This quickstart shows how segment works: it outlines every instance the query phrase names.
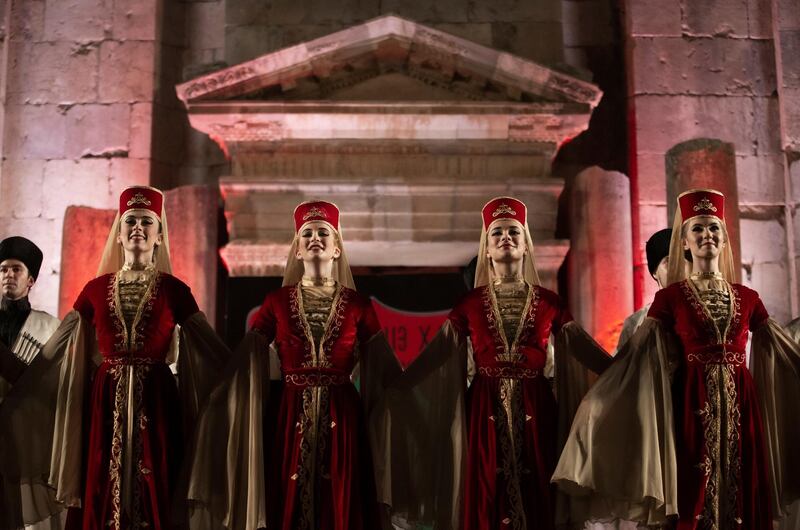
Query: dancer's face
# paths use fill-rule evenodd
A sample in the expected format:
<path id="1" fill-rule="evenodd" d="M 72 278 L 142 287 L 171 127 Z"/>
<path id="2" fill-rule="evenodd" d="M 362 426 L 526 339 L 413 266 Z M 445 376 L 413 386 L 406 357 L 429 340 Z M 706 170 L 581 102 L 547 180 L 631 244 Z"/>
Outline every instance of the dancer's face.
<path id="1" fill-rule="evenodd" d="M 718 257 L 726 243 L 725 232 L 721 223 L 717 217 L 711 216 L 700 216 L 691 220 L 684 228 L 684 249 L 690 251 L 694 259 L 712 259 Z"/>
<path id="2" fill-rule="evenodd" d="M 526 246 L 523 227 L 517 222 L 509 219 L 504 219 L 491 224 L 488 231 L 487 250 L 488 256 L 493 262 L 500 263 L 505 263 L 519 261 L 523 259 L 526 252 Z"/>
<path id="3" fill-rule="evenodd" d="M 2 296 L 11 300 L 16 300 L 28 295 L 30 288 L 34 285 L 34 280 L 24 263 L 15 259 L 7 259 L 0 262 L 0 280 L 2 283 Z"/>
<path id="4" fill-rule="evenodd" d="M 669 257 L 665 256 L 660 262 L 654 274 L 653 273 L 653 278 L 658 282 L 659 288 L 663 288 L 668 285 L 667 281 L 669 265 Z"/>
<path id="5" fill-rule="evenodd" d="M 162 237 L 159 219 L 153 213 L 146 210 L 130 210 L 124 214 L 121 222 L 118 240 L 126 251 L 131 252 L 143 253 L 152 252 L 156 246 L 162 244 Z"/>
<path id="6" fill-rule="evenodd" d="M 296 258 L 305 262 L 320 262 L 331 261 L 339 257 L 341 252 L 336 242 L 336 237 L 334 232 L 328 224 L 320 221 L 313 221 L 303 226 L 299 234 L 299 241 Z"/>

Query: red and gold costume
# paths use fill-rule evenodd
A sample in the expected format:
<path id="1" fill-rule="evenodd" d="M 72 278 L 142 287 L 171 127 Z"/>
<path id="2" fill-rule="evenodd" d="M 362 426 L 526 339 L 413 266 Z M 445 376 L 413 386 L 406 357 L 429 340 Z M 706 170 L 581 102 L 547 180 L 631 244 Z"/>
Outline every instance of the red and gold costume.
<path id="1" fill-rule="evenodd" d="M 569 424 L 570 412 L 587 388 L 587 372 L 578 361 L 601 373 L 612 360 L 574 321 L 556 294 L 540 286 L 531 257 L 533 247 L 527 227 L 525 205 L 514 198 L 502 197 L 489 202 L 483 209 L 484 231 L 479 255 L 486 262 L 476 270 L 476 287 L 454 309 L 436 339 L 407 370 L 399 384 L 402 390 L 395 396 L 399 403 L 436 403 L 440 406 L 411 411 L 407 426 L 397 419 L 393 420 L 410 431 L 405 441 L 402 432 L 393 437 L 392 447 L 411 447 L 410 465 L 420 467 L 408 480 L 414 487 L 409 499 L 396 495 L 394 510 L 410 519 L 434 520 L 439 528 L 460 528 L 465 530 L 510 529 L 555 529 L 556 499 L 550 480 L 559 451 L 559 430 Z M 523 264 L 524 278 L 506 279 L 494 278 L 486 254 L 486 235 L 495 220 L 514 219 L 524 229 L 529 251 Z M 555 338 L 556 397 L 548 379 L 548 344 L 552 334 Z M 471 344 L 476 373 L 462 403 L 467 381 L 465 375 L 467 338 Z M 426 491 L 425 481 L 436 483 L 432 491 Z M 424 429 L 414 428 L 414 422 L 422 422 Z"/>
<path id="2" fill-rule="evenodd" d="M 42 361 L 31 365 L 32 377 L 19 382 L 2 411 L 3 428 L 2 451 L 19 482 L 19 520 L 29 524 L 66 507 L 70 509 L 66 527 L 87 530 L 166 529 L 175 527 L 172 510 L 180 492 L 178 480 L 197 411 L 230 354 L 204 319 L 188 287 L 169 273 L 168 249 L 157 248 L 154 266 L 138 271 L 124 266 L 116 272 L 102 274 L 87 284 L 57 332 L 43 350 Z M 115 242 L 121 217 L 130 209 L 147 209 L 163 221 L 161 192 L 152 188 L 138 187 L 125 190 L 120 198 L 120 210 L 110 236 L 102 268 L 121 260 L 121 250 Z M 168 364 L 177 361 L 177 382 Z M 27 387 L 40 374 L 40 384 Z"/>
<path id="3" fill-rule="evenodd" d="M 375 365 L 382 357 L 396 373 L 400 368 L 385 340 L 371 302 L 354 291 L 345 255 L 338 257 L 333 277 L 315 281 L 297 276 L 302 273 L 295 257 L 297 242 L 295 238 L 282 288 L 267 295 L 237 356 L 238 367 L 216 392 L 203 419 L 198 457 L 213 464 L 203 469 L 211 476 L 226 476 L 228 491 L 194 488 L 189 491 L 204 516 L 229 528 L 291 530 L 371 530 L 381 526 L 367 421 L 375 394 L 384 384 Z M 338 209 L 328 202 L 302 203 L 295 211 L 296 233 L 300 233 L 306 224 L 318 220 L 328 223 L 338 239 Z M 271 403 L 262 410 L 266 360 L 271 343 L 277 348 L 283 385 L 280 396 L 270 396 Z M 213 441 L 219 437 L 241 441 L 234 451 L 240 464 L 223 469 Z M 222 403 L 235 403 L 237 410 L 247 410 L 247 424 L 223 410 Z M 361 396 L 350 379 L 356 365 L 361 366 Z M 235 505 L 242 500 L 227 495 L 231 487 L 248 498 L 247 505 Z"/>
<path id="4" fill-rule="evenodd" d="M 712 190 L 694 190 L 681 194 L 670 253 L 671 285 L 658 292 L 642 328 L 618 354 L 619 359 L 600 379 L 582 402 L 553 480 L 575 497 L 573 520 L 626 518 L 657 526 L 675 518 L 679 529 L 769 530 L 786 505 L 800 494 L 800 481 L 793 470 L 800 469 L 800 459 L 786 451 L 800 442 L 796 419 L 788 419 L 800 409 L 800 350 L 770 318 L 755 290 L 730 282 L 733 262 L 726 244 L 720 259 L 720 272 L 685 275 L 681 230 L 684 224 L 696 216 L 715 216 L 724 225 L 724 196 Z M 750 371 L 745 364 L 748 331 L 753 333 Z"/>

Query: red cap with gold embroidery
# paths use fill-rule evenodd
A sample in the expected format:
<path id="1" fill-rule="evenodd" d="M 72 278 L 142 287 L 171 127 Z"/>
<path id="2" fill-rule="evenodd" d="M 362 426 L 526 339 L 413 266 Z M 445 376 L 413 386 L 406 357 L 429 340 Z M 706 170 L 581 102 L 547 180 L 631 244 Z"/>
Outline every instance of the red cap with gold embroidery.
<path id="1" fill-rule="evenodd" d="M 323 201 L 309 201 L 300 204 L 295 208 L 294 213 L 295 226 L 296 232 L 300 230 L 303 225 L 309 222 L 316 221 L 323 221 L 331 225 L 338 231 L 339 229 L 339 210 L 337 206 L 329 202 Z"/>
<path id="2" fill-rule="evenodd" d="M 510 197 L 497 197 L 487 202 L 482 209 L 483 225 L 485 230 L 495 221 L 501 219 L 512 219 L 517 221 L 524 226 L 527 218 L 526 208 L 525 204 L 518 200 Z"/>
<path id="3" fill-rule="evenodd" d="M 135 186 L 125 189 L 120 196 L 119 211 L 120 215 L 132 209 L 145 209 L 153 212 L 158 217 L 162 215 L 163 196 L 162 192 L 155 188 L 144 186 Z"/>
<path id="4" fill-rule="evenodd" d="M 682 221 L 685 222 L 693 217 L 705 215 L 716 217 L 724 221 L 724 211 L 725 199 L 723 194 L 719 191 L 708 189 L 693 189 L 680 194 L 678 198 L 681 213 Z"/>

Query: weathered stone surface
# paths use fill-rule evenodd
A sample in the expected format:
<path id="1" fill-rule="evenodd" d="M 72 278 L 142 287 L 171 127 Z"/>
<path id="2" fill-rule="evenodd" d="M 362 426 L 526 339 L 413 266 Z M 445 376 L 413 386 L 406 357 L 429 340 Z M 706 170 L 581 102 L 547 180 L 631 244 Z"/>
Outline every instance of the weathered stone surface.
<path id="1" fill-rule="evenodd" d="M 639 152 L 664 153 L 677 142 L 697 137 L 714 137 L 723 138 L 734 143 L 737 154 L 744 155 L 755 154 L 761 151 L 762 143 L 768 143 L 759 139 L 774 136 L 776 130 L 774 124 L 769 125 L 756 113 L 754 100 L 767 98 L 706 96 L 669 96 L 641 95 L 636 98 L 636 115 L 637 147 Z"/>
<path id="2" fill-rule="evenodd" d="M 129 155 L 132 158 L 148 158 L 151 152 L 152 142 L 153 110 L 155 106 L 151 103 L 136 103 L 131 105 L 130 118 Z"/>
<path id="3" fill-rule="evenodd" d="M 642 304 L 646 304 L 651 302 L 658 288 L 656 282 L 652 280 L 647 269 L 645 249 L 644 247 L 647 240 L 656 232 L 662 229 L 672 226 L 673 219 L 668 218 L 666 204 L 639 204 L 639 237 L 640 247 L 637 256 L 638 271 L 644 280 L 642 294 Z"/>
<path id="4" fill-rule="evenodd" d="M 780 218 L 767 220 L 743 218 L 741 219 L 742 235 L 742 262 L 748 264 L 761 263 L 784 262 L 787 255 L 786 231 Z"/>
<path id="5" fill-rule="evenodd" d="M 114 0 L 112 15 L 112 33 L 115 39 L 122 40 L 133 40 L 152 41 L 157 39 L 157 16 L 159 12 L 154 2 L 138 0 Z M 169 27 L 168 32 L 173 29 Z M 223 20 L 219 17 L 218 21 Z"/>
<path id="6" fill-rule="evenodd" d="M 110 169 L 109 192 L 111 203 L 118 197 L 125 188 L 136 185 L 148 185 L 150 181 L 150 169 L 151 161 L 147 159 L 119 158 L 115 158 L 110 160 Z"/>
<path id="7" fill-rule="evenodd" d="M 784 114 L 785 137 L 786 149 L 794 153 L 800 153 L 800 88 L 785 88 L 781 93 L 781 103 Z"/>
<path id="8" fill-rule="evenodd" d="M 795 202 L 800 202 L 800 160 L 795 160 L 789 164 L 789 172 L 791 185 L 792 201 Z M 795 233 L 800 237 L 800 230 Z M 800 214 L 796 218 L 800 219 Z M 800 251 L 800 246 L 798 246 L 798 250 Z"/>
<path id="9" fill-rule="evenodd" d="M 100 102 L 125 102 L 152 101 L 154 96 L 155 80 L 155 43 L 151 42 L 131 41 L 122 42 L 106 41 L 101 44 L 100 55 L 100 77 L 99 90 Z"/>
<path id="10" fill-rule="evenodd" d="M 638 196 L 640 202 L 665 204 L 666 199 L 666 192 L 665 188 L 666 174 L 664 155 L 659 153 L 645 153 L 639 152 L 636 157 L 637 163 L 637 176 Z"/>
<path id="11" fill-rule="evenodd" d="M 208 49 L 223 48 L 225 44 L 225 34 L 223 21 L 226 17 L 226 6 L 224 1 L 188 3 L 186 9 L 188 38 L 191 48 Z"/>
<path id="12" fill-rule="evenodd" d="M 710 39 L 659 38 L 636 38 L 634 45 L 634 91 L 640 94 L 753 95 L 769 96 L 776 90 L 776 75 L 774 67 L 774 53 L 771 41 L 717 38 Z"/>
<path id="13" fill-rule="evenodd" d="M 48 0 L 45 9 L 45 34 L 48 39 L 84 42 L 89 41 L 97 41 L 110 36 L 112 19 L 112 0 Z"/>
<path id="14" fill-rule="evenodd" d="M 796 88 L 800 88 L 800 29 L 794 30 L 784 30 L 780 31 L 779 35 L 781 51 L 781 76 L 780 83 L 785 87 Z"/>
<path id="15" fill-rule="evenodd" d="M 690 0 L 681 0 L 682 25 L 684 34 L 694 36 L 714 36 L 747 37 L 749 32 L 748 23 L 748 11 L 747 0 L 709 0 L 701 2 Z"/>
<path id="16" fill-rule="evenodd" d="M 772 11 L 772 0 L 748 0 L 748 20 L 749 36 L 752 38 L 773 39 Z"/>
<path id="17" fill-rule="evenodd" d="M 477 0 L 469 3 L 468 17 L 470 21 L 478 22 L 561 22 L 561 2 L 557 0 Z"/>
<path id="18" fill-rule="evenodd" d="M 44 189 L 60 191 L 56 193 L 44 194 L 44 215 L 49 218 L 61 221 L 68 206 L 73 205 L 87 206 L 99 208 L 108 207 L 113 204 L 109 189 L 110 161 L 105 159 L 86 159 L 77 161 L 69 160 L 51 160 L 45 165 L 44 182 Z"/>
<path id="19" fill-rule="evenodd" d="M 78 45 L 67 41 L 44 42 L 12 41 L 8 83 L 8 101 L 13 103 L 52 104 L 92 102 L 96 101 L 98 80 L 97 76 L 98 52 L 96 45 Z"/>
<path id="20" fill-rule="evenodd" d="M 432 25 L 437 29 L 472 41 L 479 44 L 489 47 L 492 45 L 492 28 L 491 24 L 485 23 L 440 23 Z"/>
<path id="21" fill-rule="evenodd" d="M 45 162 L 44 160 L 5 160 L 2 164 L 2 176 L 0 190 L 0 211 L 16 218 L 41 216 L 43 195 L 42 190 Z"/>
<path id="22" fill-rule="evenodd" d="M 492 27 L 492 47 L 504 50 L 541 64 L 552 65 L 560 62 L 563 58 L 562 25 L 545 22 L 520 22 L 516 23 L 504 22 L 493 22 Z"/>
<path id="23" fill-rule="evenodd" d="M 753 126 L 753 140 L 756 154 L 777 154 L 782 152 L 781 141 L 781 119 L 778 99 L 775 97 L 761 97 L 757 98 L 753 98 L 753 111 L 754 115 Z"/>
<path id="24" fill-rule="evenodd" d="M 112 104 L 106 105 L 94 104 L 73 106 L 67 113 L 68 123 L 66 130 L 66 155 L 71 158 L 129 156 L 130 104 Z"/>
<path id="25" fill-rule="evenodd" d="M 632 36 L 680 36 L 682 32 L 681 11 L 680 0 L 626 0 L 625 7 L 629 31 Z"/>
<path id="26" fill-rule="evenodd" d="M 42 159 L 63 158 L 65 153 L 65 144 L 67 125 L 67 119 L 63 112 L 55 105 L 18 105 L 8 104 L 5 109 L 4 156 L 10 159 L 21 158 Z"/>
<path id="27" fill-rule="evenodd" d="M 381 13 L 392 13 L 407 17 L 423 23 L 442 24 L 464 23 L 469 21 L 469 2 L 461 0 L 442 0 L 434 2 L 409 2 L 405 0 L 381 0 L 380 5 Z"/>
<path id="28" fill-rule="evenodd" d="M 26 0 L 24 1 L 13 1 L 11 7 L 11 26 L 9 29 L 11 40 L 23 40 L 38 41 L 42 40 L 44 32 L 44 22 L 45 0 Z"/>
<path id="29" fill-rule="evenodd" d="M 60 284 L 58 291 L 58 315 L 62 316 L 69 311 L 86 283 L 95 277 L 108 235 L 116 213 L 116 209 L 99 209 L 82 206 L 70 206 L 66 211 L 64 219 L 64 245 L 60 252 L 61 269 Z"/>
<path id="30" fill-rule="evenodd" d="M 161 105 L 154 105 L 154 137 L 150 157 L 155 160 L 167 163 L 179 163 L 184 160 L 185 142 L 186 116 L 183 111 Z"/>
<path id="31" fill-rule="evenodd" d="M 740 204 L 753 203 L 779 203 L 784 201 L 784 156 L 777 154 L 771 155 L 747 156 L 736 156 L 736 164 Z"/>
<path id="32" fill-rule="evenodd" d="M 291 30 L 296 31 L 301 28 L 305 28 L 313 33 L 313 37 L 318 37 L 328 32 L 316 26 L 288 27 L 273 27 L 258 25 L 225 26 L 225 62 L 229 64 L 237 64 L 254 58 L 262 54 L 277 50 L 290 44 L 289 39 L 285 34 Z"/>
<path id="33" fill-rule="evenodd" d="M 779 14 L 777 22 L 779 30 L 790 29 L 800 29 L 800 7 L 795 0 L 773 0 L 777 3 L 777 7 Z"/>
<path id="34" fill-rule="evenodd" d="M 563 45 L 568 46 L 595 46 L 604 45 L 613 42 L 613 26 L 616 22 L 610 10 L 611 4 L 603 0 L 564 0 L 562 4 L 563 32 Z"/>
<path id="35" fill-rule="evenodd" d="M 604 171 L 596 166 L 585 170 L 574 178 L 569 201 L 571 244 L 568 260 L 570 310 L 578 322 L 610 352 L 615 347 L 623 321 L 633 310 L 633 267 L 631 231 L 629 179 L 624 174 Z M 610 210 L 616 213 L 611 216 L 607 215 Z M 603 223 L 593 222 L 603 218 Z"/>
<path id="36" fill-rule="evenodd" d="M 790 301 L 789 279 L 788 266 L 783 262 L 774 262 L 770 263 L 754 263 L 750 268 L 751 281 L 744 283 L 757 291 L 770 316 L 780 323 L 786 323 L 792 319 Z"/>
<path id="37" fill-rule="evenodd" d="M 219 206 L 219 189 L 215 186 L 183 186 L 166 192 L 165 203 L 168 219 L 173 274 L 189 285 L 200 308 L 211 322 L 215 322 L 216 304 L 217 264 L 217 221 Z"/>

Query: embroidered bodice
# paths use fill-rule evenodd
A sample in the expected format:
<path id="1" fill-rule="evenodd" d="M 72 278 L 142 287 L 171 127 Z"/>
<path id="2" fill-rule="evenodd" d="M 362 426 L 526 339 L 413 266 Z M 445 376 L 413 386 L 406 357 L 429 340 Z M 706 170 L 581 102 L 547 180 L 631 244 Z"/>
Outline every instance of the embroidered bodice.
<path id="1" fill-rule="evenodd" d="M 163 359 L 169 351 L 175 326 L 181 323 L 199 310 L 188 286 L 173 276 L 159 272 L 142 273 L 132 275 L 121 273 L 102 275 L 87 283 L 74 305 L 75 310 L 94 328 L 99 352 L 104 357 L 130 356 Z"/>
<path id="2" fill-rule="evenodd" d="M 522 315 L 526 305 L 528 290 L 528 286 L 524 281 L 520 280 L 505 281 L 497 280 L 492 284 L 506 340 L 510 343 L 514 341 Z"/>
<path id="3" fill-rule="evenodd" d="M 501 369 L 509 368 L 537 371 L 543 370 L 547 360 L 547 346 L 551 332 L 557 334 L 562 326 L 573 319 L 563 305 L 557 294 L 542 287 L 523 284 L 524 288 L 508 289 L 501 288 L 499 298 L 494 286 L 485 286 L 474 289 L 450 312 L 449 319 L 457 332 L 471 339 L 476 368 Z M 525 296 L 520 310 L 520 297 L 523 291 Z"/>
<path id="4" fill-rule="evenodd" d="M 687 360 L 705 362 L 733 362 L 737 364 L 744 364 L 748 332 L 757 328 L 767 320 L 768 314 L 756 292 L 742 285 L 723 283 L 725 293 L 718 289 L 699 291 L 689 279 L 674 283 L 658 292 L 647 316 L 660 320 L 667 329 L 675 332 L 681 343 Z"/>
<path id="5" fill-rule="evenodd" d="M 335 287 L 318 286 L 308 285 L 302 285 L 301 290 L 302 302 L 304 314 L 314 340 L 314 344 L 318 348 L 325 332 L 325 328 L 329 318 L 335 294 Z"/>
<path id="6" fill-rule="evenodd" d="M 364 343 L 381 330 L 371 302 L 353 290 L 338 284 L 328 302 L 328 293 L 298 284 L 283 287 L 268 294 L 253 320 L 253 329 L 266 337 L 268 342 L 275 342 L 283 374 L 325 370 L 349 375 L 358 360 L 358 343 Z"/>
<path id="7" fill-rule="evenodd" d="M 118 286 L 120 308 L 128 334 L 132 333 L 137 314 L 142 306 L 142 301 L 146 294 L 148 286 L 153 279 L 154 271 L 130 271 L 120 274 Z"/>

